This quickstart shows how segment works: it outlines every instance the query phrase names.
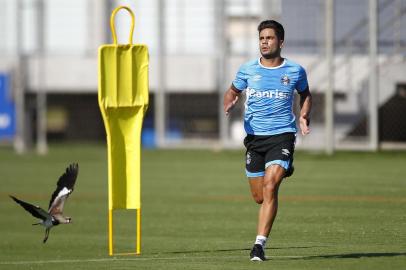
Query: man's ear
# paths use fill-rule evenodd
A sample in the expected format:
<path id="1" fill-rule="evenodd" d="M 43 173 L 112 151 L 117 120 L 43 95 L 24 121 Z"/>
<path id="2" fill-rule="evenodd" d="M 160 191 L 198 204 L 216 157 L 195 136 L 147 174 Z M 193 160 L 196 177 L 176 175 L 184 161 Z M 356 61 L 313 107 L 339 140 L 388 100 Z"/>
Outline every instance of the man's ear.
<path id="1" fill-rule="evenodd" d="M 284 40 L 281 40 L 280 45 L 280 47 L 279 45 L 280 49 L 282 49 L 284 45 Z"/>

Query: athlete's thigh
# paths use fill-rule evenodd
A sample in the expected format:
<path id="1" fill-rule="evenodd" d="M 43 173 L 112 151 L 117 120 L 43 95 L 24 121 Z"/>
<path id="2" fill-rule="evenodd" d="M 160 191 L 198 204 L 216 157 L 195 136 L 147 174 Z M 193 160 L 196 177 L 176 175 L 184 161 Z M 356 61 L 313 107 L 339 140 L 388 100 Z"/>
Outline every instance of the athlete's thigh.
<path id="1" fill-rule="evenodd" d="M 254 200 L 258 203 L 262 203 L 263 199 L 263 189 L 264 177 L 262 176 L 258 176 L 260 177 L 249 177 L 248 180 L 250 187 L 251 194 Z"/>
<path id="2" fill-rule="evenodd" d="M 267 167 L 266 170 L 265 175 L 262 182 L 263 182 L 263 185 L 268 186 L 270 183 L 272 187 L 273 186 L 278 187 L 282 180 L 285 174 L 285 169 L 281 166 L 278 164 L 274 164 L 272 165 Z"/>

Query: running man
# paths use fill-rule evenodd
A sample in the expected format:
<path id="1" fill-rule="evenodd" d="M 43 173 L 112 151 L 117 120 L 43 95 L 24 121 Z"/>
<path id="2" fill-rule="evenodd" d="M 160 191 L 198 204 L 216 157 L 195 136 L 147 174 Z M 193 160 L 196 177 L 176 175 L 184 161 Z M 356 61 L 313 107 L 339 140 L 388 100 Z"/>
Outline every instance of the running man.
<path id="1" fill-rule="evenodd" d="M 294 91 L 297 91 L 300 96 L 300 106 L 299 125 L 302 135 L 307 135 L 310 131 L 309 126 L 312 98 L 309 89 L 306 73 L 303 67 L 292 61 L 281 56 L 281 50 L 284 44 L 284 29 L 281 24 L 273 20 L 267 20 L 260 23 L 258 27 L 259 37 L 259 46 L 261 57 L 243 64 L 237 73 L 235 78 L 230 87 L 225 93 L 223 103 L 226 116 L 237 102 L 242 91 L 246 91 L 244 126 L 247 135 L 243 142 L 246 148 L 246 174 L 248 178 L 252 196 L 256 203 L 260 204 L 256 239 L 250 254 L 251 261 L 262 261 L 266 260 L 264 252 L 266 243 L 276 216 L 278 207 L 278 190 L 283 178 L 291 176 L 293 172 L 293 156 L 297 129 L 293 108 Z"/>

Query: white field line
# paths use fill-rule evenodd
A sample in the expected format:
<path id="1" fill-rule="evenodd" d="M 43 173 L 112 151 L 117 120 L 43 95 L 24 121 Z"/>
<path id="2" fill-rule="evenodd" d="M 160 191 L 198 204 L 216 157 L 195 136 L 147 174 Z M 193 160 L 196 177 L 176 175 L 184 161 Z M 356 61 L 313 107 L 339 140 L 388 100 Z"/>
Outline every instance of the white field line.
<path id="1" fill-rule="evenodd" d="M 196 259 L 226 259 L 245 258 L 249 258 L 246 256 L 201 256 L 197 257 L 193 256 L 190 257 L 184 256 L 180 257 L 156 257 L 140 258 L 142 257 L 134 258 L 119 258 L 121 259 L 116 258 L 82 259 L 78 259 L 56 260 L 49 260 L 27 261 L 8 261 L 0 262 L 0 265 L 21 265 L 44 264 L 50 264 L 69 263 L 73 263 L 96 262 L 106 262 L 129 261 L 143 261 L 166 260 L 175 260 Z M 292 258 L 290 259 L 298 258 L 302 258 L 305 256 L 268 256 L 268 259 L 287 258 Z"/>

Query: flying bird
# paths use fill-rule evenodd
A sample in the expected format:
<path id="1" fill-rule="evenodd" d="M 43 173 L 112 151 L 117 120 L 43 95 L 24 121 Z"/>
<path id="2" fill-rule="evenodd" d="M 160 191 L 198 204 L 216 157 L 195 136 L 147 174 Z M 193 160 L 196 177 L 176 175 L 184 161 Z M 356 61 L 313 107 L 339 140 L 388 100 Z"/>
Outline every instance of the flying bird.
<path id="1" fill-rule="evenodd" d="M 63 211 L 64 205 L 66 200 L 73 191 L 74 186 L 77 178 L 78 172 L 79 167 L 77 163 L 71 163 L 66 169 L 65 173 L 58 180 L 56 189 L 53 193 L 49 202 L 48 211 L 46 211 L 38 206 L 36 206 L 18 199 L 15 197 L 10 195 L 11 198 L 20 205 L 33 216 L 43 221 L 33 224 L 34 225 L 42 225 L 46 228 L 45 233 L 45 237 L 43 240 L 43 244 L 47 241 L 49 234 L 50 229 L 54 226 L 61 224 L 68 224 L 72 222 L 71 217 L 63 216 Z"/>

